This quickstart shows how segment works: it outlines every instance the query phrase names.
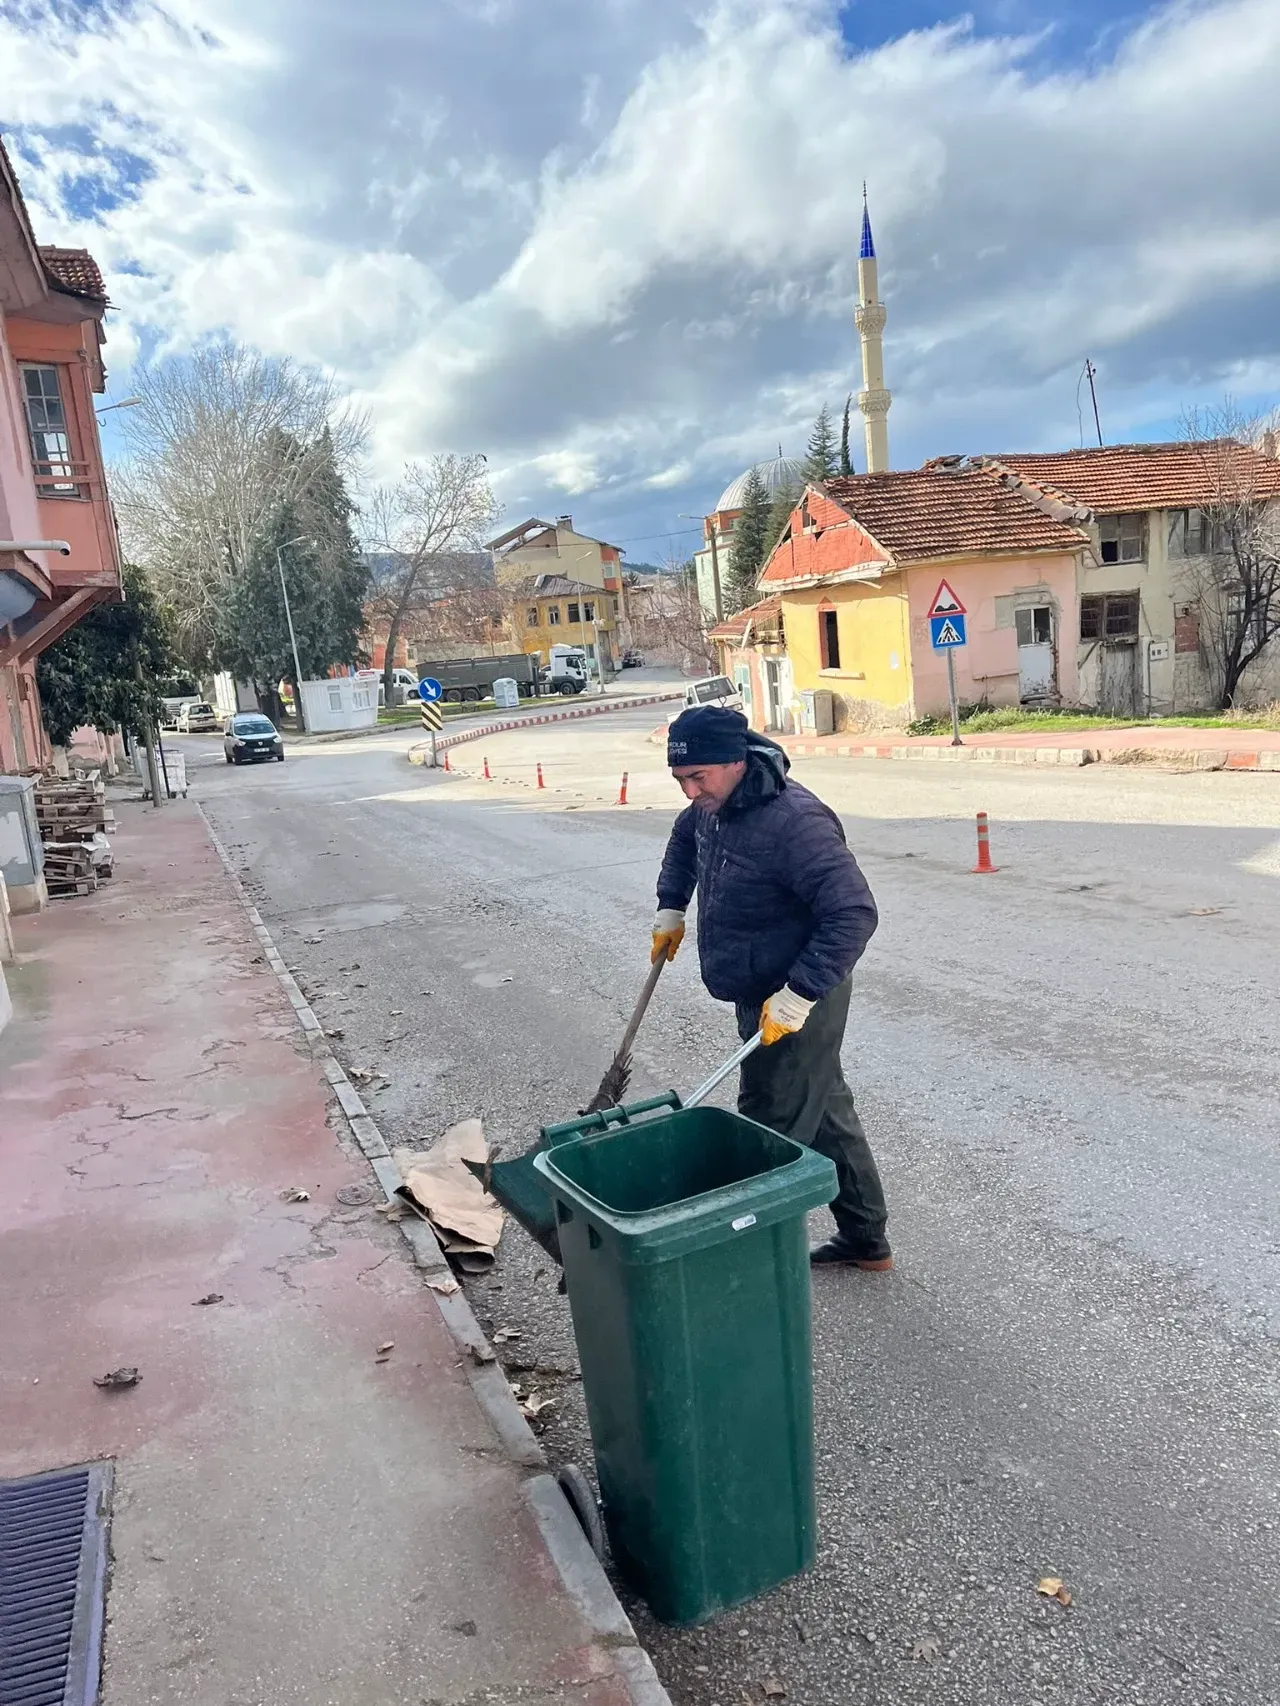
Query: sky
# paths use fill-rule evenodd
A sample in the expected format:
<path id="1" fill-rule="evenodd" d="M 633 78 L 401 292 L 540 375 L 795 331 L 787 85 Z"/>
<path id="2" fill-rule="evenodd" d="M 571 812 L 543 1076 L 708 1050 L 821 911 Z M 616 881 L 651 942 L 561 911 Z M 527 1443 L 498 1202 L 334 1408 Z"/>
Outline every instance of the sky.
<path id="1" fill-rule="evenodd" d="M 777 451 L 799 455 L 819 404 L 838 410 L 861 381 L 852 315 L 864 179 L 880 261 L 892 465 L 945 453 L 1073 447 L 1092 438 L 1083 359 L 1096 363 L 1103 430 L 1109 441 L 1177 436 L 1183 411 L 1234 396 L 1252 407 L 1280 398 L 1279 6 L 1272 0 L 1206 0 L 1119 10 L 1098 0 L 983 0 L 964 13 L 922 0 L 294 0 L 0 0 L 0 122 L 41 240 L 90 247 L 108 279 L 110 400 L 128 395 L 130 367 L 226 335 L 330 370 L 369 413 L 368 482 L 394 478 L 405 459 L 443 450 L 485 452 L 507 522 L 561 513 L 649 562 L 688 552 L 699 515 L 742 468 Z"/>

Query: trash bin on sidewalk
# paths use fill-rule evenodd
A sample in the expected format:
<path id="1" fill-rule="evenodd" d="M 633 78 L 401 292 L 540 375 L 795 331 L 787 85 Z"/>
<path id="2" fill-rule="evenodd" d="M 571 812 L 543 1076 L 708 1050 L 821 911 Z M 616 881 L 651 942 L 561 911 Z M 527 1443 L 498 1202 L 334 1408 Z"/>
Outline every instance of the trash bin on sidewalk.
<path id="1" fill-rule="evenodd" d="M 610 1546 L 619 1572 L 665 1623 L 693 1624 L 759 1594 L 812 1565 L 816 1543 L 813 1477 L 810 1286 L 805 1215 L 837 1193 L 831 1161 L 735 1113 L 715 1108 L 682 1109 L 673 1092 L 668 1107 L 634 1120 L 630 1109 L 615 1109 L 546 1132 L 552 1145 L 533 1161 L 553 1198 Z"/>

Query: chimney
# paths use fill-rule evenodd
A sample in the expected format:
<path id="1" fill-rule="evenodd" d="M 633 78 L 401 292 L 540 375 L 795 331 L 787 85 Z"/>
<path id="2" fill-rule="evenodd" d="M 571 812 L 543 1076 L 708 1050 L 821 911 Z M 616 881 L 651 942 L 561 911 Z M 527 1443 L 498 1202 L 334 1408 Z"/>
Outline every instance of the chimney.
<path id="1" fill-rule="evenodd" d="M 557 516 L 556 521 L 557 528 L 563 528 L 570 531 L 572 530 L 572 516 L 566 514 Z"/>

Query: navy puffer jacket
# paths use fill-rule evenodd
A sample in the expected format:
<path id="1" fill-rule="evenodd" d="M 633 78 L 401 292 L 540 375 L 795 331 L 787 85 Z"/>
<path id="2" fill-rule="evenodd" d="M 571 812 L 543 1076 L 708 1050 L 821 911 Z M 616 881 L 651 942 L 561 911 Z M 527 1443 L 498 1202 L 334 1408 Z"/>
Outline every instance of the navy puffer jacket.
<path id="1" fill-rule="evenodd" d="M 804 787 L 788 780 L 789 759 L 776 744 L 753 732 L 748 739 L 747 773 L 721 811 L 711 814 L 690 806 L 675 821 L 658 880 L 659 907 L 685 910 L 696 888 L 698 899 L 697 941 L 703 981 L 714 998 L 745 1004 L 760 1004 L 785 984 L 807 999 L 818 999 L 841 983 L 861 956 L 879 921 L 875 904 L 835 813 Z"/>

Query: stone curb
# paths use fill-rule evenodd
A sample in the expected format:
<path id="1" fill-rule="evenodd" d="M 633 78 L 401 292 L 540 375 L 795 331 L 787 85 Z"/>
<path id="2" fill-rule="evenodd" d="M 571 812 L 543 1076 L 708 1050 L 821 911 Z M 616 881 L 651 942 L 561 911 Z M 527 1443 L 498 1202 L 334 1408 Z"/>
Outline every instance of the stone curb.
<path id="1" fill-rule="evenodd" d="M 459 1348 L 470 1386 L 509 1457 L 521 1468 L 544 1471 L 526 1482 L 525 1494 L 562 1585 L 600 1642 L 607 1646 L 635 1706 L 672 1706 L 614 1591 L 557 1482 L 547 1471 L 545 1454 L 521 1412 L 506 1377 L 461 1288 L 447 1296 L 427 1286 L 427 1290 Z M 198 805 L 207 833 L 270 965 L 286 994 L 344 1114 L 356 1144 L 367 1159 L 389 1201 L 402 1180 L 379 1129 L 326 1041 L 323 1028 L 280 954 L 256 907 L 252 904 L 222 842 L 202 806 Z M 430 1276 L 452 1277 L 452 1271 L 429 1223 L 409 1215 L 398 1223 L 418 1267 Z"/>
<path id="2" fill-rule="evenodd" d="M 436 737 L 436 752 L 445 751 L 463 743 L 518 729 L 611 712 L 640 708 L 683 697 L 684 688 L 668 692 L 595 703 L 561 711 L 540 713 L 530 716 L 507 719 L 474 729 L 464 730 L 452 735 L 442 734 Z M 409 748 L 407 756 L 411 764 L 424 765 L 431 750 L 429 741 Z"/>
<path id="3" fill-rule="evenodd" d="M 972 762 L 1027 766 L 1043 765 L 1077 768 L 1087 765 L 1158 765 L 1206 771 L 1232 770 L 1280 772 L 1280 753 L 1216 749 L 1047 747 L 1043 748 L 985 747 L 928 747 L 897 744 L 843 744 L 827 747 L 782 736 L 781 743 L 792 755 L 813 758 L 876 758 L 900 760 L 930 760 L 940 762 Z"/>

